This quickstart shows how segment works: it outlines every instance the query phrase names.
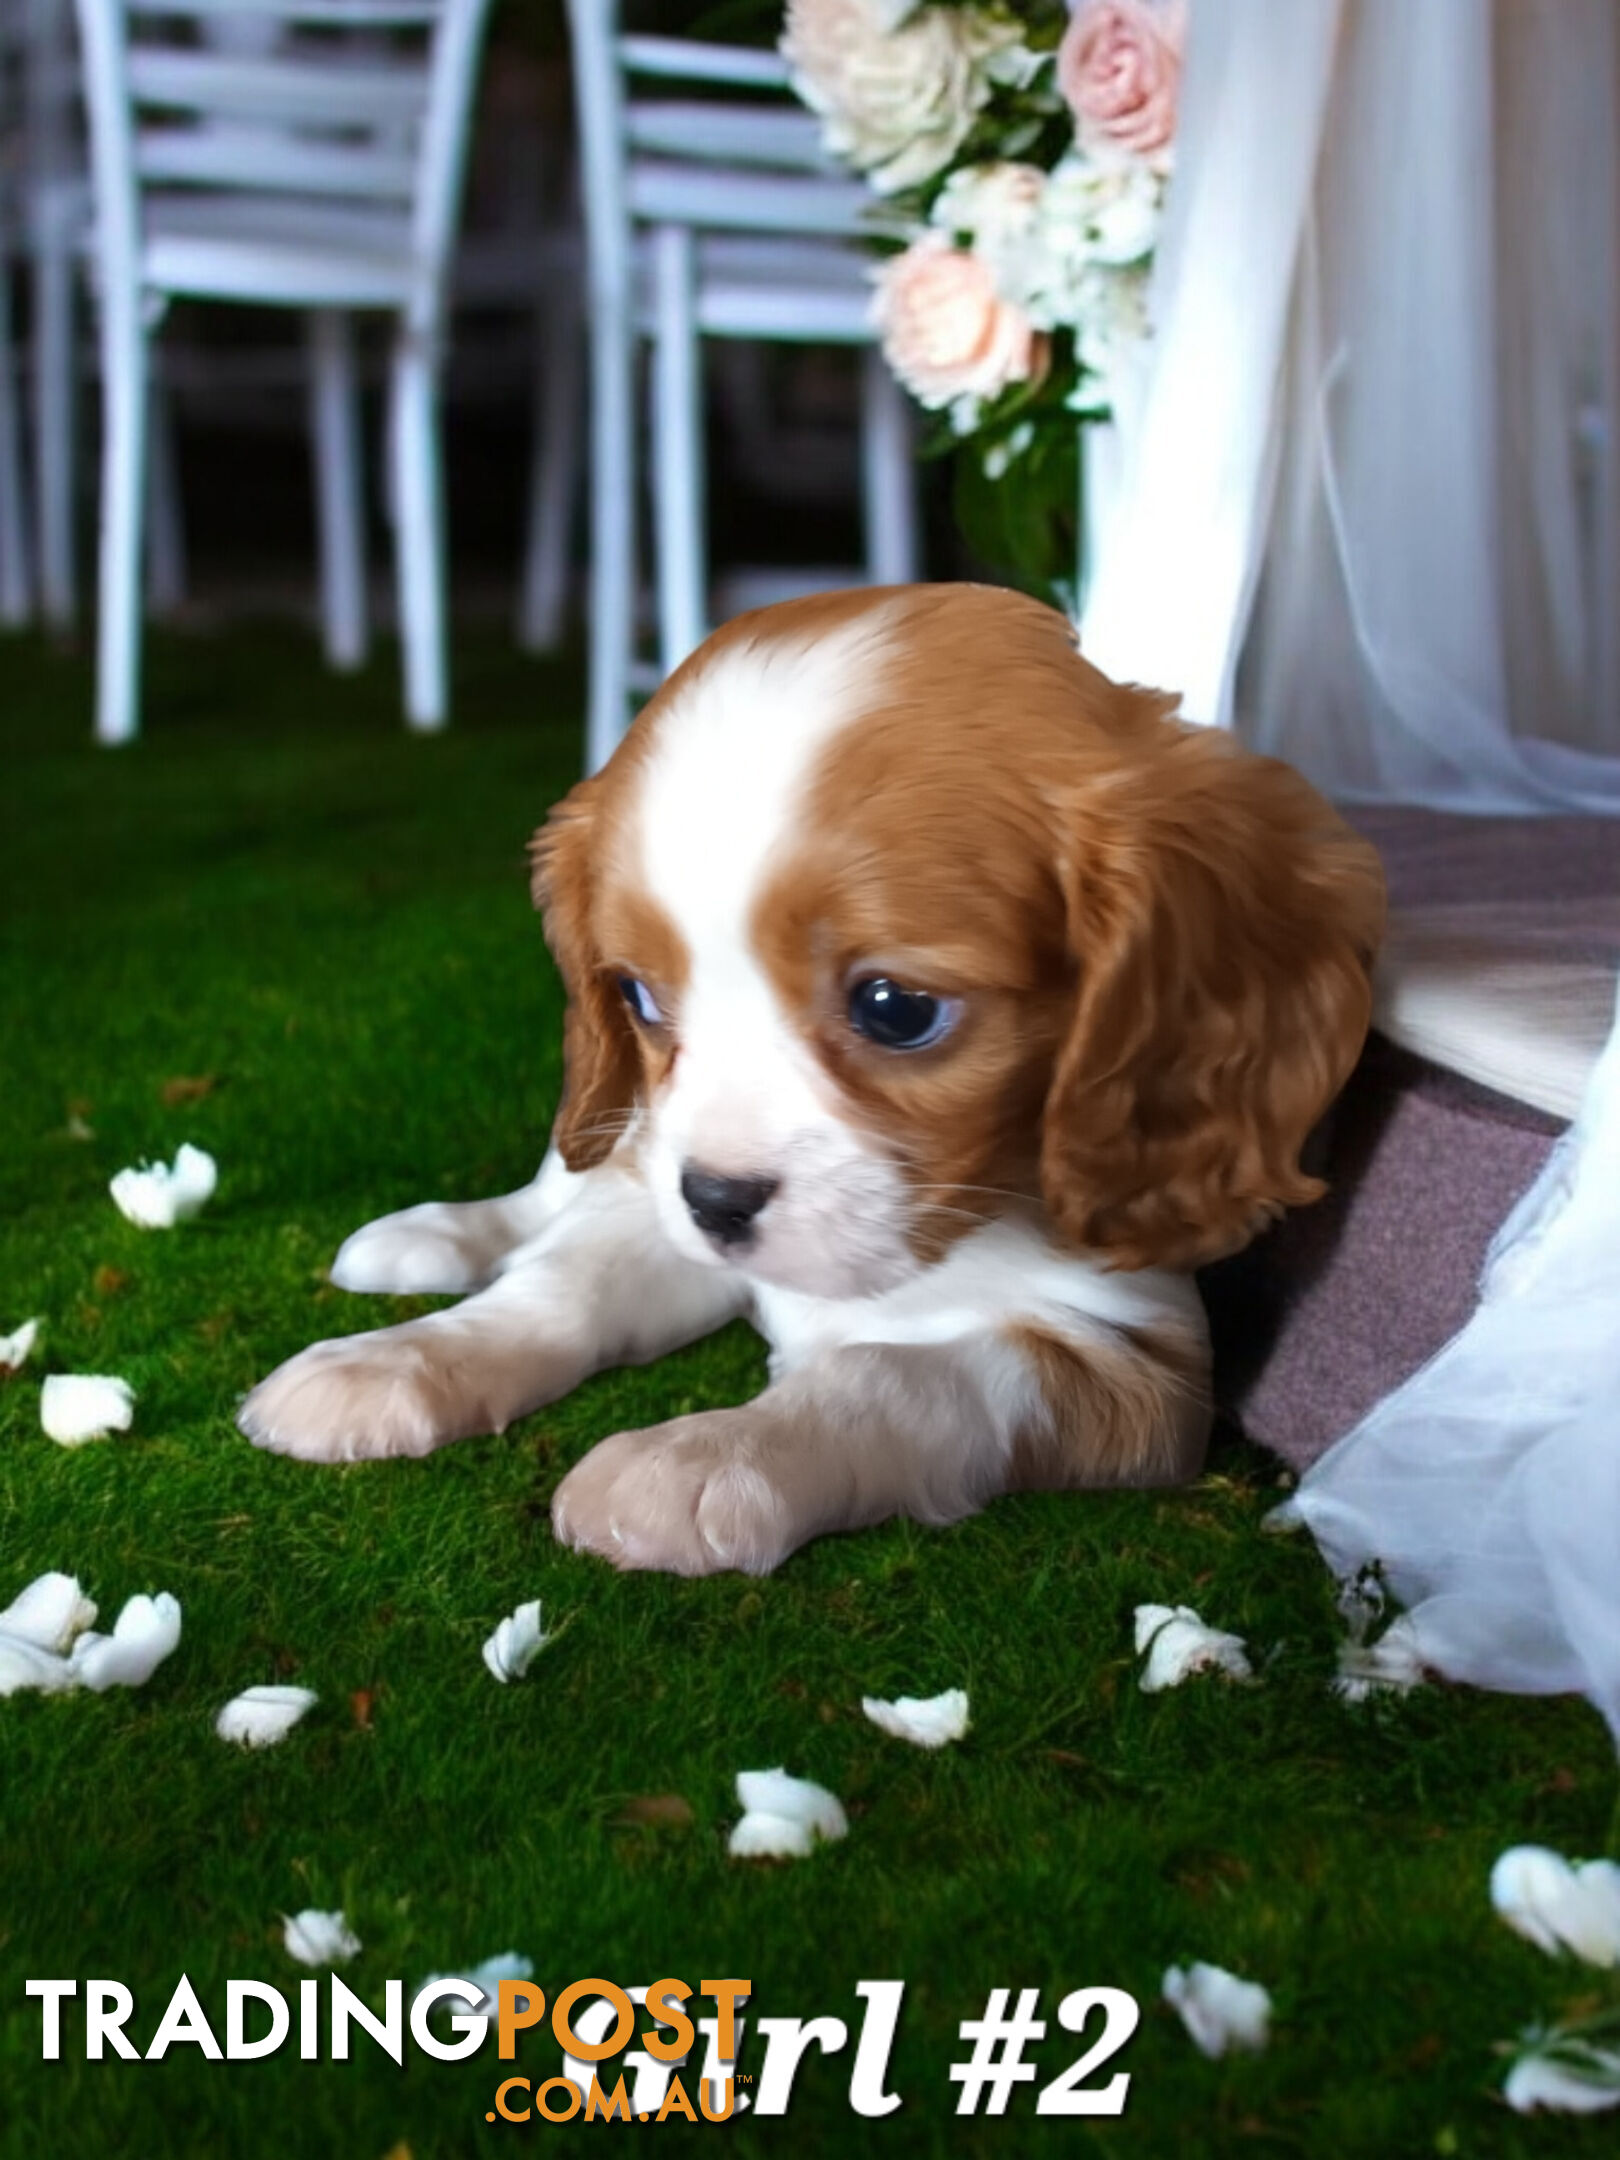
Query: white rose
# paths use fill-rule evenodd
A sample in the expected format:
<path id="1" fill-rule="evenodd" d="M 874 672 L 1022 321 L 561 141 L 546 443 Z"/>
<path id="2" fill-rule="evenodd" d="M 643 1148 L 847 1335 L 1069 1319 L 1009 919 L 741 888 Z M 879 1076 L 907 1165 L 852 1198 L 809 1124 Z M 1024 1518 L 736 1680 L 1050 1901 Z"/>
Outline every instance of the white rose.
<path id="1" fill-rule="evenodd" d="M 904 7 L 895 0 L 789 0 L 780 50 L 789 63 L 799 97 L 822 118 L 826 149 L 865 172 L 878 192 L 890 193 L 928 181 L 951 162 L 990 95 L 989 59 L 1019 41 L 1018 26 L 967 7 Z"/>
<path id="2" fill-rule="evenodd" d="M 1083 157 L 1069 156 L 1050 174 L 1027 245 L 1027 284 L 1020 297 L 1039 327 L 1084 327 L 1086 313 L 1097 301 L 1097 269 L 1123 269 L 1145 263 L 1156 239 L 1163 198 L 1163 182 L 1146 167 L 1101 168 Z"/>
<path id="3" fill-rule="evenodd" d="M 981 257 L 989 267 L 1003 297 L 1023 307 L 1031 288 L 1033 263 L 1039 251 L 1037 238 L 1046 176 L 1037 166 L 1003 160 L 962 167 L 948 176 L 930 211 L 930 224 Z"/>
<path id="4" fill-rule="evenodd" d="M 1138 265 L 1116 270 L 1093 264 L 1081 277 L 1077 299 L 1076 353 L 1081 365 L 1108 382 L 1123 366 L 1130 363 L 1150 333 L 1146 271 Z"/>

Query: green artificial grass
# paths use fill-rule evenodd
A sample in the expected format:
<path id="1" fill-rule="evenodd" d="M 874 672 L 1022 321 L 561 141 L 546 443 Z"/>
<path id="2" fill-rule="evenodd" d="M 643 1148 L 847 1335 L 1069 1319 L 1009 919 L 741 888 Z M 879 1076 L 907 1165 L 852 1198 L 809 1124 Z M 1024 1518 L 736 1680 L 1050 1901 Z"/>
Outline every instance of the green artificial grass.
<path id="1" fill-rule="evenodd" d="M 450 733 L 411 740 L 399 725 L 391 657 L 356 682 L 327 677 L 306 639 L 268 631 L 153 645 L 146 740 L 117 754 L 90 746 L 88 667 L 23 641 L 0 647 L 4 1033 L 0 1121 L 0 1330 L 43 1316 L 35 1362 L 0 1388 L 0 1604 L 47 1567 L 77 1572 L 109 1620 L 132 1592 L 170 1590 L 185 1614 L 182 1645 L 143 1690 L 0 1701 L 0 2151 L 7 2155 L 459 2155 L 583 2136 L 484 2122 L 500 2075 L 556 2073 L 556 2045 L 531 2035 L 513 2065 L 388 2061 L 361 2034 L 350 2062 L 209 2063 L 182 2045 L 164 2063 L 84 2062 L 80 2012 L 66 2013 L 63 2060 L 45 2064 L 25 1976 L 119 1977 L 134 1989 L 143 2046 L 183 1972 L 221 2033 L 228 1976 L 294 1986 L 277 1915 L 342 1905 L 365 1946 L 344 1976 L 364 1996 L 517 1948 L 551 1991 L 576 1977 L 749 1976 L 755 2016 L 845 2019 L 846 2052 L 806 2058 L 787 2117 L 659 2134 L 761 2152 L 1461 2155 L 1613 2152 L 1617 2119 L 1520 2121 L 1500 2103 L 1498 2041 L 1603 1995 L 1596 1975 L 1544 1957 L 1493 1918 L 1485 1879 L 1500 1848 L 1527 1839 L 1592 1856 L 1610 1837 L 1616 1766 L 1601 1723 L 1585 1706 L 1433 1688 L 1351 1710 L 1333 1697 L 1334 1589 L 1308 1543 L 1262 1535 L 1277 1467 L 1230 1436 L 1189 1492 L 1011 1499 L 944 1533 L 898 1523 L 811 1547 L 763 1582 L 622 1576 L 552 1544 L 547 1505 L 561 1472 L 605 1433 L 755 1390 L 763 1352 L 741 1326 L 646 1370 L 606 1375 L 506 1433 L 415 1462 L 322 1471 L 255 1453 L 234 1431 L 233 1404 L 255 1379 L 304 1343 L 425 1307 L 337 1293 L 323 1271 L 347 1230 L 407 1201 L 505 1190 L 533 1173 L 558 1089 L 560 994 L 526 898 L 524 839 L 577 768 L 579 681 L 467 639 Z M 1037 2120 L 1028 2083 L 1000 2116 L 958 2120 L 949 2068 L 992 1986 L 1043 1990 L 1042 2086 L 1081 2051 L 1055 2020 L 1064 1992 L 1101 1983 L 1141 2000 L 1122 2119 Z M 852 1817 L 847 1841 L 786 1866 L 728 1861 L 735 1771 L 781 1763 L 834 1789 Z M 1277 2006 L 1269 2052 L 1207 2063 L 1157 1999 L 1164 1965 L 1198 1956 L 1266 1982 Z M 1143 1696 L 1130 1643 L 1135 1603 L 1186 1601 L 1248 1639 L 1262 1678 Z M 189 1138 L 217 1154 L 220 1190 L 202 1218 L 168 1235 L 129 1227 L 106 1196 L 110 1173 Z M 130 1436 L 67 1452 L 39 1430 L 39 1379 L 46 1370 L 121 1372 L 139 1393 Z M 857 2118 L 846 2100 L 864 1977 L 907 1981 L 887 2119 Z M 973 1699 L 968 1741 L 934 1756 L 886 1739 L 860 1716 L 860 1698 L 958 1686 Z M 215 1710 L 242 1686 L 304 1682 L 321 1703 L 279 1749 L 244 1755 L 213 1737 Z M 557 1634 L 523 1684 L 498 1687 L 479 1658 L 494 1622 L 535 1595 Z M 633 1802 L 679 1794 L 691 1821 L 645 1822 Z"/>

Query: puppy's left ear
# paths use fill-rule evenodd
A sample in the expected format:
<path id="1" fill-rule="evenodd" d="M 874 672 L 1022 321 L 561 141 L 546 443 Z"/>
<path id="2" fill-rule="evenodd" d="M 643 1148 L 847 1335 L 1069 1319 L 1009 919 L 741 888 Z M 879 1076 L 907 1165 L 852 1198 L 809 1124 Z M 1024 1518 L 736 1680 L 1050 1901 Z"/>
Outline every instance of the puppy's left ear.
<path id="1" fill-rule="evenodd" d="M 569 1000 L 564 1023 L 565 1086 L 553 1130 L 553 1138 L 569 1170 L 584 1170 L 603 1160 L 612 1150 L 636 1097 L 640 1065 L 622 1000 L 602 972 L 592 920 L 598 845 L 598 781 L 589 779 L 578 784 L 554 809 L 530 842 L 532 896 L 543 916 L 546 936 Z"/>
<path id="2" fill-rule="evenodd" d="M 1157 719 L 1136 736 L 1140 756 L 1076 784 L 1058 851 L 1077 997 L 1070 1032 L 1058 1055 L 1042 1121 L 1041 1183 L 1048 1209 L 1067 1236 L 1124 1267 L 1196 1265 L 1235 1250 L 1282 1207 L 1316 1199 L 1324 1187 L 1299 1171 L 1299 1149 L 1355 1065 L 1370 1017 L 1370 971 L 1386 912 L 1379 857 L 1291 767 L 1241 751 L 1225 733 Z"/>

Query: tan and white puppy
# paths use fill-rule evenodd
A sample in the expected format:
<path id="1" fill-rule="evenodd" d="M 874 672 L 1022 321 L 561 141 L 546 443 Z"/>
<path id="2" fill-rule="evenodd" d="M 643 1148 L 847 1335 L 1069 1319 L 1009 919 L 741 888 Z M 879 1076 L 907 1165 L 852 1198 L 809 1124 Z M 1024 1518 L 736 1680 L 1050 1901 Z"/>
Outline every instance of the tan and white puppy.
<path id="1" fill-rule="evenodd" d="M 1199 1470 L 1209 1425 L 1206 1332 L 1190 1270 L 1320 1189 L 1298 1169 L 1299 1147 L 1350 1071 L 1366 1028 L 1384 891 L 1376 857 L 1295 772 L 1171 718 L 1172 698 L 1112 683 L 1082 660 L 1062 616 L 1003 590 L 954 585 L 840 593 L 742 616 L 713 637 L 661 688 L 605 769 L 573 790 L 536 837 L 534 886 L 567 993 L 565 1095 L 538 1179 L 504 1199 L 407 1209 L 355 1233 L 338 1253 L 332 1280 L 353 1291 L 471 1293 L 454 1309 L 306 1349 L 247 1397 L 240 1423 L 258 1444 L 315 1461 L 412 1454 L 505 1425 L 608 1365 L 649 1360 L 745 1314 L 771 1342 L 771 1384 L 753 1401 L 606 1438 L 562 1481 L 553 1506 L 557 1536 L 627 1567 L 767 1570 L 812 1536 L 901 1513 L 944 1524 L 1013 1489 L 1176 1482 Z"/>

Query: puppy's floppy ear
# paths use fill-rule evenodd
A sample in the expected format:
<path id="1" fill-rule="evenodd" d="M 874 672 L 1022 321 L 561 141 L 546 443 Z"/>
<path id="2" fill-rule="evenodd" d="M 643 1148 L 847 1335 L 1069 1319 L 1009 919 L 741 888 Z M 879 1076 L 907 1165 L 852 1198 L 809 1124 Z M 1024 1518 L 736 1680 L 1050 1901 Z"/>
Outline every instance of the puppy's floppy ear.
<path id="1" fill-rule="evenodd" d="M 617 990 L 601 971 L 592 918 L 598 844 L 598 782 L 586 779 L 556 806 L 530 843 L 532 896 L 544 917 L 545 934 L 568 996 L 564 1027 L 564 1089 L 552 1135 L 566 1165 L 573 1170 L 587 1169 L 609 1155 L 635 1098 L 640 1065 L 630 1026 Z"/>
<path id="2" fill-rule="evenodd" d="M 1133 734 L 1141 756 L 1076 782 L 1058 852 L 1077 995 L 1071 1029 L 1057 1057 L 1042 1124 L 1041 1182 L 1048 1209 L 1068 1236 L 1126 1266 L 1191 1266 L 1234 1250 L 1283 1207 L 1317 1198 L 1324 1187 L 1299 1171 L 1299 1148 L 1354 1066 L 1371 1014 L 1370 966 L 1384 925 L 1384 881 L 1377 856 L 1290 767 L 1241 751 L 1225 734 L 1158 719 Z"/>

